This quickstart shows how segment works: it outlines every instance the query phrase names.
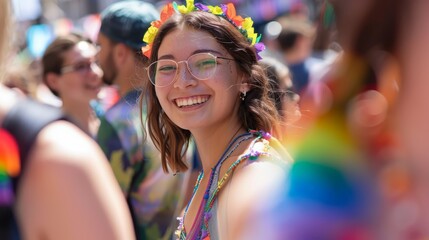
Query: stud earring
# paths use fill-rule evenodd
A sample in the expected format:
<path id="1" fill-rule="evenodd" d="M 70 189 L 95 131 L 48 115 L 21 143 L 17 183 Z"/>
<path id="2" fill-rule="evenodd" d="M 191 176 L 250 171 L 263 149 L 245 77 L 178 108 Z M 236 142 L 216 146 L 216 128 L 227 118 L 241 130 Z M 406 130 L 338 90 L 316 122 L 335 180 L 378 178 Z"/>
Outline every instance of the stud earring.
<path id="1" fill-rule="evenodd" d="M 243 102 L 245 99 L 246 95 L 246 91 L 245 91 L 240 94 L 240 98 Z"/>

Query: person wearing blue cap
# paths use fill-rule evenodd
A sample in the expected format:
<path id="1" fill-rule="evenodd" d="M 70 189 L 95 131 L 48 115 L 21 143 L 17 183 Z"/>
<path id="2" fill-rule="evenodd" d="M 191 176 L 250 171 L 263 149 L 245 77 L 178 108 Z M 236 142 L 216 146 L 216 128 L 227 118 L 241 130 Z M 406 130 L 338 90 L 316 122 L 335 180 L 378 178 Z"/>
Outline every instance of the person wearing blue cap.
<path id="1" fill-rule="evenodd" d="M 176 219 L 182 207 L 182 191 L 184 186 L 185 174 L 174 176 L 164 173 L 161 165 L 160 154 L 149 139 L 145 140 L 145 134 L 142 128 L 141 116 L 138 103 L 142 92 L 142 83 L 147 80 L 146 74 L 139 73 L 139 69 L 146 66 L 148 58 L 142 54 L 140 48 L 146 45 L 142 39 L 151 22 L 158 19 L 159 13 L 152 4 L 141 1 L 121 1 L 108 6 L 101 14 L 101 26 L 97 41 L 100 47 L 100 51 L 97 56 L 100 65 L 104 72 L 103 81 L 109 85 L 115 85 L 118 89 L 120 97 L 119 101 L 109 108 L 101 119 L 100 127 L 97 136 L 97 140 L 110 162 L 111 166 L 127 200 L 132 216 L 137 239 L 170 239 L 176 226 Z M 146 116 L 143 112 L 143 122 Z"/>

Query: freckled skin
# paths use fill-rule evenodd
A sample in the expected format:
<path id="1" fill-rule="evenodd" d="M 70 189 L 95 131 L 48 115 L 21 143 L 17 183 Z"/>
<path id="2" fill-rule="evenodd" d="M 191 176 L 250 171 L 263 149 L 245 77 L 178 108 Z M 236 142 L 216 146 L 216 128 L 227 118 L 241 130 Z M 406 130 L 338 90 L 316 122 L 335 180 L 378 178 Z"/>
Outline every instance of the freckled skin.
<path id="1" fill-rule="evenodd" d="M 232 121 L 237 121 L 237 111 L 239 104 L 239 87 L 238 82 L 240 80 L 235 63 L 231 60 L 217 59 L 218 64 L 215 74 L 207 80 L 198 80 L 190 74 L 184 63 L 179 63 L 179 71 L 174 83 L 166 87 L 156 87 L 156 94 L 164 111 L 176 124 L 182 128 L 192 130 L 192 128 L 211 127 L 216 127 Z M 159 50 L 158 57 L 172 59 L 176 61 L 181 61 L 186 60 L 197 51 L 204 49 L 208 50 L 218 56 L 232 58 L 222 46 L 209 34 L 205 32 L 184 28 L 185 29 L 176 30 L 169 34 L 164 38 Z M 191 97 L 192 96 L 208 96 L 208 101 L 198 106 L 188 109 L 179 109 L 173 99 L 178 98 Z M 177 42 L 181 42 L 181 48 L 176 48 Z"/>

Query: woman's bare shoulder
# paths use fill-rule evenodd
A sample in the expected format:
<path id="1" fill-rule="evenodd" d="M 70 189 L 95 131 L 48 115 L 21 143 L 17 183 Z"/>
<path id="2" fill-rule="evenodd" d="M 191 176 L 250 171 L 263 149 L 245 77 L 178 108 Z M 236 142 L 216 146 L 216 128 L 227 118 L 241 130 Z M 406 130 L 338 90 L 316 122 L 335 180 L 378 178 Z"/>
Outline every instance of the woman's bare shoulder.
<path id="1" fill-rule="evenodd" d="M 77 127 L 71 123 L 66 121 L 57 121 L 50 124 L 40 131 L 34 144 L 33 148 L 29 154 L 40 158 L 35 161 L 46 161 L 59 163 L 61 162 L 70 164 L 76 166 L 88 166 L 95 163 L 93 161 L 99 162 L 100 159 L 105 160 L 102 152 L 95 141 Z M 94 160 L 88 163 L 88 159 L 92 159 Z"/>
<path id="2" fill-rule="evenodd" d="M 131 219 L 124 199 L 106 158 L 96 142 L 71 123 L 64 121 L 57 121 L 45 127 L 38 135 L 32 149 L 29 154 L 28 164 L 23 175 L 21 183 L 18 210 L 24 234 L 31 236 L 37 228 L 49 239 L 81 239 L 85 236 L 95 239 L 133 239 Z M 37 222 L 33 216 L 38 216 Z"/>

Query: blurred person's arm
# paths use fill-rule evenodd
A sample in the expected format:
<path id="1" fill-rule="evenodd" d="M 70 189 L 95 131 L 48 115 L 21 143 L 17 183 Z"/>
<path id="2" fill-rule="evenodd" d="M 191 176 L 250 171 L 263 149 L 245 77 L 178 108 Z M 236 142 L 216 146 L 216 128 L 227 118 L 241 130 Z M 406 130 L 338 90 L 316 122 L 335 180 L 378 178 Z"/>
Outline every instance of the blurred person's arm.
<path id="1" fill-rule="evenodd" d="M 128 208 L 106 158 L 101 150 L 93 140 L 70 123 L 63 121 L 59 121 L 49 125 L 40 132 L 31 152 L 27 166 L 20 184 L 17 208 L 18 218 L 24 239 L 134 239 L 132 223 Z"/>

